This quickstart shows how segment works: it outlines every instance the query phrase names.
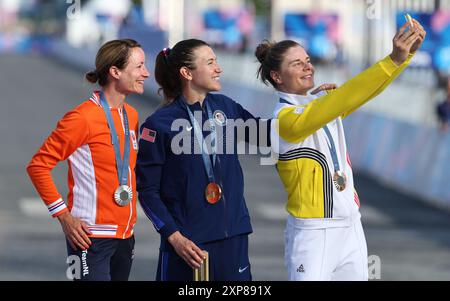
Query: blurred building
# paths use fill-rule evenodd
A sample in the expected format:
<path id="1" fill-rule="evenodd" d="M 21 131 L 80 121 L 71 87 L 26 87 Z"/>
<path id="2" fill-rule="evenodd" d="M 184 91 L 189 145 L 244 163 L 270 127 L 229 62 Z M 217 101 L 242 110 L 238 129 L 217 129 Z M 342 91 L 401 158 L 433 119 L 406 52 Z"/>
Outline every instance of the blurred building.
<path id="1" fill-rule="evenodd" d="M 192 37 L 203 39 L 210 43 L 218 53 L 220 61 L 225 70 L 222 78 L 259 89 L 266 89 L 255 80 L 257 65 L 252 54 L 257 44 L 264 39 L 276 40 L 294 39 L 303 45 L 319 69 L 323 70 L 317 80 L 340 83 L 357 73 L 390 52 L 392 47 L 392 38 L 396 30 L 404 21 L 403 15 L 407 12 L 420 21 L 428 32 L 426 41 L 415 57 L 408 72 L 400 77 L 398 91 L 393 89 L 392 93 L 399 101 L 393 104 L 387 99 L 371 103 L 364 108 L 407 121 L 434 126 L 436 124 L 432 108 L 440 98 L 439 84 L 450 72 L 450 0 L 304 0 L 300 1 L 280 0 L 78 0 L 57 1 L 37 0 L 0 0 L 0 52 L 11 51 L 21 52 L 46 50 L 53 40 L 63 41 L 72 47 L 94 50 L 105 41 L 116 38 L 129 37 L 139 40 L 148 52 L 154 54 L 165 46 L 172 46 L 181 39 Z M 412 106 L 407 112 L 403 109 L 408 105 Z M 405 90 L 401 85 L 408 86 Z"/>
<path id="2" fill-rule="evenodd" d="M 66 3 L 61 1 L 29 0 L 0 0 L 0 53 L 5 52 L 32 53 L 45 53 L 49 51 L 51 38 L 65 35 L 66 13 Z"/>
<path id="3" fill-rule="evenodd" d="M 97 0 L 92 0 L 79 7 L 79 12 L 73 12 L 73 17 L 68 17 L 67 24 L 67 30 L 66 34 L 67 40 L 71 45 L 78 47 L 85 47 L 91 45 L 95 47 L 105 41 L 117 38 L 120 26 L 122 25 L 123 21 L 130 11 L 131 7 L 131 1 L 127 0 L 113 0 L 113 6 L 111 1 Z"/>

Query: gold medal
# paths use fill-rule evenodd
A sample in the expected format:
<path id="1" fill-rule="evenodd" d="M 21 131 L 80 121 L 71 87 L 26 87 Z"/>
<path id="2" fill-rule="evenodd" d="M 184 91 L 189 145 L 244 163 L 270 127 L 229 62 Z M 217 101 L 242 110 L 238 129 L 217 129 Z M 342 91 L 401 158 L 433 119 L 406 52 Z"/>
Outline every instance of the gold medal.
<path id="1" fill-rule="evenodd" d="M 346 189 L 347 179 L 345 173 L 339 170 L 335 172 L 333 176 L 333 182 L 336 188 L 339 192 L 341 192 Z"/>
<path id="2" fill-rule="evenodd" d="M 215 183 L 212 182 L 208 184 L 205 190 L 205 197 L 208 203 L 213 204 L 217 203 L 220 199 L 221 197 L 222 191 L 219 185 Z"/>
<path id="3" fill-rule="evenodd" d="M 120 185 L 116 190 L 114 194 L 114 199 L 117 204 L 122 207 L 127 205 L 131 202 L 132 198 L 133 195 L 132 190 L 129 186 L 125 185 Z"/>

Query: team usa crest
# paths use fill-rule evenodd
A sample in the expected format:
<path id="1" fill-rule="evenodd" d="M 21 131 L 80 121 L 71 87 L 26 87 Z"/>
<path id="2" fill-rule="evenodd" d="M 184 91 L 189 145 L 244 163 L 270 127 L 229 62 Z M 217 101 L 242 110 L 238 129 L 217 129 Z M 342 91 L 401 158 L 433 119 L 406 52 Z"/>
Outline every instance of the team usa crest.
<path id="1" fill-rule="evenodd" d="M 214 121 L 220 126 L 225 126 L 227 121 L 227 118 L 224 112 L 220 110 L 215 110 L 213 114 Z"/>

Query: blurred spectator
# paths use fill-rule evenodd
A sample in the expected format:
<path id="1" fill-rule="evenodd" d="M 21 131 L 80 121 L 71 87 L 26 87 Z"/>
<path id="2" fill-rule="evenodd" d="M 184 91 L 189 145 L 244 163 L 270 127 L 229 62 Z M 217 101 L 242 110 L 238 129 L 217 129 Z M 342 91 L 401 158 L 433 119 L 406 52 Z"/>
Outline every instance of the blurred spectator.
<path id="1" fill-rule="evenodd" d="M 331 13 L 315 12 L 302 13 L 290 12 L 285 14 L 284 19 L 284 33 L 287 38 L 298 42 L 309 51 L 308 52 L 313 62 L 322 63 L 328 63 L 337 60 L 342 54 L 339 53 L 342 36 L 339 16 Z"/>
<path id="2" fill-rule="evenodd" d="M 438 104 L 437 109 L 437 115 L 440 123 L 440 127 L 442 131 L 448 131 L 449 127 L 450 119 L 450 76 L 447 80 L 447 87 L 446 100 L 441 103 Z"/>
<path id="3" fill-rule="evenodd" d="M 254 18 L 255 14 L 253 10 L 249 8 L 242 7 L 240 8 L 226 10 L 222 9 L 214 9 L 206 10 L 203 14 L 204 38 L 212 45 L 217 48 L 239 52 L 245 52 L 248 46 L 249 41 L 254 28 Z"/>

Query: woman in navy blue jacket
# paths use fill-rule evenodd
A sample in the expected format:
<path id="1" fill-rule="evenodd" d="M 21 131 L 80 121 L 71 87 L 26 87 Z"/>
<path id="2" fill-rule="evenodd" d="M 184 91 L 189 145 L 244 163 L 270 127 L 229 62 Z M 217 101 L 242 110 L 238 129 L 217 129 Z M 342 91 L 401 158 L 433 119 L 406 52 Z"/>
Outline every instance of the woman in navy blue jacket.
<path id="1" fill-rule="evenodd" d="M 240 105 L 224 95 L 209 93 L 221 89 L 220 78 L 221 70 L 214 53 L 207 43 L 199 40 L 192 39 L 179 42 L 171 49 L 166 48 L 156 57 L 155 77 L 164 95 L 164 104 L 145 121 L 141 128 L 141 135 L 137 165 L 137 188 L 141 205 L 161 236 L 161 244 L 157 276 L 157 280 L 192 280 L 193 274 L 192 268 L 199 268 L 207 250 L 209 257 L 209 280 L 251 280 L 251 272 L 248 254 L 248 236 L 252 231 L 249 214 L 244 197 L 244 186 L 242 169 L 238 160 L 237 148 L 238 134 L 236 128 L 229 126 L 237 120 L 254 124 L 257 132 L 264 127 L 269 137 L 270 122 L 261 122 Z M 243 139 L 249 140 L 249 129 Z M 204 145 L 203 152 L 200 145 Z"/>

